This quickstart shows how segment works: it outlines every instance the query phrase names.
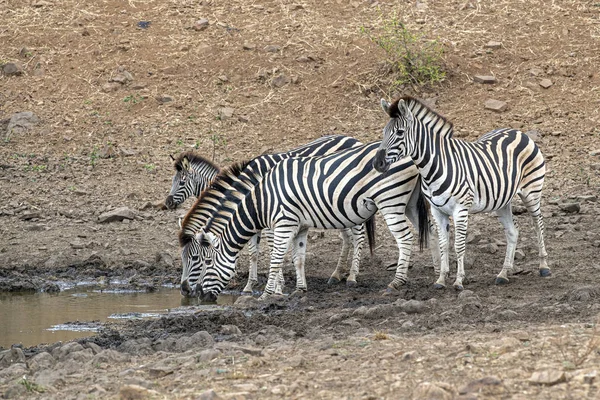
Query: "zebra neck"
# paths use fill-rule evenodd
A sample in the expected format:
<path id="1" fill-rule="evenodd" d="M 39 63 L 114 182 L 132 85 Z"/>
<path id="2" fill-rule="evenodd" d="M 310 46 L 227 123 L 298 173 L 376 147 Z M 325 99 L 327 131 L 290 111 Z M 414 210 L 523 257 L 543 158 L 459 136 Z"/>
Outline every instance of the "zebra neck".
<path id="1" fill-rule="evenodd" d="M 257 218 L 257 209 L 250 193 L 239 204 L 228 211 L 222 209 L 208 223 L 207 228 L 213 232 L 221 235 L 223 247 L 227 252 L 230 257 L 237 256 L 238 253 L 255 234 L 265 227 Z"/>

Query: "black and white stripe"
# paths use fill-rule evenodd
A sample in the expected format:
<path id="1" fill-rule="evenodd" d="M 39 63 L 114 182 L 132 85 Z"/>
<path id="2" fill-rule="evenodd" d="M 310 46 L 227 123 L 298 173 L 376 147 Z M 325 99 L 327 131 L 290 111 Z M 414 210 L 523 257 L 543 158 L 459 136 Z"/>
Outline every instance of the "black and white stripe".
<path id="1" fill-rule="evenodd" d="M 442 261 L 439 278 L 435 285 L 438 289 L 446 286 L 445 280 L 449 272 L 448 247 L 449 215 L 453 218 L 455 229 L 455 249 L 457 257 L 457 276 L 454 285 L 457 289 L 463 289 L 465 243 L 469 213 L 495 212 L 504 227 L 507 240 L 507 249 L 503 267 L 496 279 L 496 284 L 507 283 L 509 271 L 513 268 L 518 233 L 512 217 L 511 202 L 515 194 L 518 194 L 532 216 L 538 239 L 540 263 L 539 272 L 541 276 L 550 276 L 551 272 L 547 264 L 547 255 L 544 243 L 544 227 L 540 205 L 545 172 L 544 158 L 539 148 L 526 134 L 514 129 L 498 129 L 483 135 L 475 143 L 453 138 L 453 125 L 421 102 L 411 97 L 406 97 L 391 104 L 382 99 L 382 107 L 391 118 L 384 129 L 384 137 L 373 165 L 383 173 L 397 159 L 407 156 L 411 157 L 418 169 L 422 179 L 421 184 L 424 194 L 432 204 L 432 214 L 437 223 Z"/>
<path id="2" fill-rule="evenodd" d="M 392 165 L 386 174 L 378 174 L 371 164 L 379 146 L 377 142 L 325 156 L 284 159 L 278 163 L 262 177 L 252 176 L 249 181 L 232 185 L 228 183 L 222 186 L 231 188 L 226 197 L 216 208 L 203 231 L 194 236 L 181 237 L 185 255 L 184 260 L 196 261 L 190 271 L 199 270 L 202 277 L 201 293 L 213 300 L 232 277 L 240 250 L 256 231 L 268 227 L 274 231 L 274 247 L 271 257 L 269 280 L 263 296 L 268 296 L 274 292 L 276 277 L 281 268 L 284 254 L 292 246 L 292 257 L 297 271 L 304 271 L 307 232 L 310 227 L 325 229 L 343 229 L 357 226 L 372 218 L 378 208 L 397 242 L 400 253 L 395 277 L 388 287 L 396 288 L 406 282 L 413 235 L 407 220 L 407 215 L 415 226 L 424 226 L 423 233 L 428 232 L 427 212 L 418 213 L 417 207 L 418 189 L 418 172 L 410 159 L 401 160 Z M 297 290 L 306 291 L 306 282 L 303 275 L 297 282 Z M 234 174 L 220 176 L 217 180 L 236 180 Z M 353 263 L 351 274 L 358 274 L 358 265 Z M 202 197 L 197 205 L 200 210 L 204 207 Z"/>

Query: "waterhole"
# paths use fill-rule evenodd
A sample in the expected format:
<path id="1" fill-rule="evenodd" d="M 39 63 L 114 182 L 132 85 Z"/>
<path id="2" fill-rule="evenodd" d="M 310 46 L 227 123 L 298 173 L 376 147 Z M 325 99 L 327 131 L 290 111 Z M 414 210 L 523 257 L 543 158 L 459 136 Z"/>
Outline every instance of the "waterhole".
<path id="1" fill-rule="evenodd" d="M 145 318 L 156 318 L 167 313 L 179 312 L 183 313 L 203 309 L 208 311 L 220 308 L 224 305 L 233 304 L 237 296 L 226 294 L 220 295 L 216 305 L 204 305 L 195 299 L 184 299 L 177 288 L 163 288 L 154 292 L 116 291 L 102 291 L 92 288 L 78 288 L 54 294 L 46 293 L 0 293 L 0 346 L 9 347 L 13 344 L 21 344 L 26 347 L 34 346 L 39 344 L 70 340 L 93 335 L 104 321 L 122 319 Z"/>

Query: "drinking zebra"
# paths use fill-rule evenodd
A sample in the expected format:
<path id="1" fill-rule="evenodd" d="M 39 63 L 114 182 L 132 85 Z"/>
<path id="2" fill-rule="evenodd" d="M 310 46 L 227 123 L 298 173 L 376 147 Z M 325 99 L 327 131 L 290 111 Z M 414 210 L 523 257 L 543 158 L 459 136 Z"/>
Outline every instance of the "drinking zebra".
<path id="1" fill-rule="evenodd" d="M 183 202 L 191 194 L 198 196 L 206 188 L 219 172 L 219 168 L 209 161 L 194 153 L 188 152 L 179 156 L 175 163 L 176 174 L 173 179 L 173 186 L 165 204 L 171 204 L 175 207 Z M 285 153 L 265 155 L 255 158 L 251 163 L 252 170 L 261 175 L 269 169 L 278 161 L 293 156 L 301 156 L 309 154 L 326 154 L 361 145 L 355 138 L 339 135 L 332 135 L 323 137 Z M 350 252 L 353 252 L 352 263 L 359 263 L 360 249 L 364 241 L 364 233 L 365 227 L 361 225 L 352 229 L 344 229 L 340 233 L 343 243 L 341 252 L 336 269 L 331 276 L 330 283 L 339 282 L 347 269 L 347 263 Z M 260 237 L 260 231 L 249 241 L 250 264 L 248 281 L 242 292 L 251 293 L 258 281 L 258 257 Z M 374 220 L 368 220 L 366 225 L 371 251 L 374 238 Z M 265 235 L 271 249 L 273 238 L 272 231 L 265 229 Z M 283 274 L 279 274 L 277 294 L 283 290 Z M 187 229 L 200 229 L 204 224 L 200 221 L 196 221 Z M 182 295 L 191 296 L 195 293 L 189 291 L 187 286 L 182 286 Z M 350 287 L 356 283 L 354 276 L 348 276 L 347 283 Z"/>
<path id="2" fill-rule="evenodd" d="M 418 171 L 409 158 L 394 163 L 386 174 L 378 174 L 371 164 L 379 146 L 379 141 L 351 149 L 340 151 L 331 155 L 299 158 L 288 158 L 279 162 L 262 177 L 249 175 L 251 179 L 243 182 L 238 179 L 236 185 L 218 206 L 212 208 L 213 214 L 201 231 L 194 235 L 187 234 L 184 227 L 180 235 L 184 269 L 181 282 L 193 277 L 202 284 L 195 288 L 206 300 L 214 300 L 234 274 L 236 261 L 243 246 L 258 230 L 268 227 L 274 231 L 274 248 L 272 252 L 268 283 L 261 298 L 272 295 L 285 252 L 292 246 L 292 258 L 298 272 L 304 272 L 307 228 L 340 229 L 357 226 L 372 218 L 379 209 L 398 245 L 399 255 L 395 277 L 387 288 L 397 288 L 406 282 L 413 236 L 406 219 L 407 215 L 415 227 L 426 227 L 420 230 L 422 244 L 429 228 L 426 208 L 418 189 Z M 203 208 L 204 194 L 183 221 L 183 226 L 188 225 Z M 232 187 L 229 183 L 223 185 L 220 181 L 236 181 L 235 171 L 227 171 L 212 183 L 217 186 Z M 296 291 L 307 291 L 306 282 L 304 276 L 297 280 Z M 358 264 L 353 263 L 351 275 L 358 273 Z"/>
<path id="3" fill-rule="evenodd" d="M 448 246 L 449 216 L 453 217 L 455 229 L 455 248 L 457 259 L 457 274 L 454 288 L 463 289 L 465 243 L 469 213 L 496 212 L 505 230 L 507 242 L 507 249 L 503 267 L 496 279 L 496 284 L 508 283 L 508 272 L 513 268 L 514 258 L 518 235 L 512 216 L 511 201 L 515 194 L 519 195 L 533 219 L 539 246 L 539 272 L 542 277 L 551 276 L 543 237 L 544 227 L 540 206 L 545 170 L 544 158 L 539 148 L 526 134 L 514 129 L 500 129 L 487 133 L 473 143 L 453 138 L 453 124 L 420 102 L 412 97 L 405 97 L 390 104 L 382 99 L 381 106 L 391 119 L 384 128 L 382 141 L 373 164 L 378 171 L 385 172 L 396 160 L 409 155 L 420 171 L 422 192 L 432 205 L 432 214 L 437 224 L 441 257 L 442 261 L 439 278 L 434 286 L 444 289 L 449 271 Z"/>

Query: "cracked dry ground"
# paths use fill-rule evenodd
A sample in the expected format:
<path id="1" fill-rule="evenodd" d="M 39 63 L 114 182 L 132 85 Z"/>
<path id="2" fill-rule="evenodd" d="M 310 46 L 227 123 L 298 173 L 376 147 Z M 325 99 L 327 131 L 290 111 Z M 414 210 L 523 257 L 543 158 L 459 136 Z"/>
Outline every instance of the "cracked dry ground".
<path id="1" fill-rule="evenodd" d="M 22 72 L 19 76 L 0 75 L 0 288 L 37 290 L 57 282 L 122 280 L 128 288 L 149 288 L 178 281 L 180 271 L 176 220 L 190 204 L 179 211 L 163 211 L 154 206 L 166 197 L 172 171 L 168 155 L 194 148 L 223 165 L 265 152 L 286 150 L 327 133 L 346 133 L 366 142 L 378 140 L 386 120 L 378 105 L 380 97 L 395 97 L 382 64 L 386 54 L 361 33 L 361 27 L 380 29 L 384 18 L 397 10 L 409 28 L 439 39 L 443 47 L 447 79 L 435 88 L 403 89 L 428 101 L 455 124 L 456 136 L 472 140 L 491 129 L 508 126 L 534 132 L 548 165 L 543 205 L 552 278 L 537 277 L 534 234 L 528 216 L 516 215 L 521 230 L 517 266 L 523 271 L 502 288 L 492 284 L 502 264 L 505 242 L 500 224 L 490 215 L 471 219 L 466 271 L 469 279 L 464 293 L 431 290 L 434 277 L 429 254 L 415 251 L 409 286 L 390 297 L 380 296 L 392 275 L 384 269 L 397 258 L 395 245 L 379 219 L 375 259 L 364 256 L 358 288 L 326 287 L 326 279 L 335 266 L 340 240 L 334 232 L 311 233 L 307 256 L 308 292 L 305 297 L 257 303 L 251 299 L 210 313 L 193 305 L 157 320 L 107 324 L 95 337 L 4 352 L 0 361 L 0 393 L 6 398 L 388 398 L 497 398 L 598 398 L 598 249 L 600 242 L 598 191 L 600 8 L 594 1 L 498 1 L 490 4 L 474 1 L 237 1 L 100 1 L 96 2 L 0 0 L 0 63 L 18 62 Z M 40 120 L 32 128 L 4 134 L 13 113 L 32 111 Z M 124 206 L 136 212 L 132 221 L 98 224 L 99 214 Z M 483 108 L 489 98 L 508 103 L 507 111 L 496 113 Z M 496 84 L 474 83 L 473 75 L 494 75 Z M 242 281 L 246 273 L 246 257 L 240 261 Z M 293 284 L 293 271 L 286 270 L 288 288 Z M 497 48 L 485 48 L 490 41 L 503 43 Z M 150 21 L 148 28 L 138 28 L 139 21 Z M 267 263 L 263 257 L 260 265 L 263 278 Z"/>

